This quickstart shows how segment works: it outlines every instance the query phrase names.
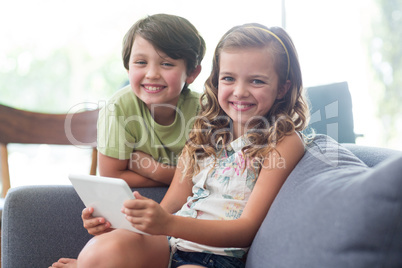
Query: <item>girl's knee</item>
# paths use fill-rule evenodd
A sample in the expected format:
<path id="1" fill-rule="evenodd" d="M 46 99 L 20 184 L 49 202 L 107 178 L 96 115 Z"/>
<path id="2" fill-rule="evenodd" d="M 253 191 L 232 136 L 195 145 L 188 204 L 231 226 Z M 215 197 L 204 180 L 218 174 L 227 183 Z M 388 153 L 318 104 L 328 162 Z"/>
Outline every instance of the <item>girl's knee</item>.
<path id="1" fill-rule="evenodd" d="M 156 256 L 166 255 L 167 262 L 169 258 L 169 248 L 166 237 L 145 236 L 134 233 L 130 231 L 122 230 L 116 230 L 109 233 L 97 236 L 90 240 L 81 252 L 78 258 L 78 267 L 135 267 L 137 263 L 141 266 L 138 267 L 144 267 L 154 260 Z M 149 266 L 153 268 L 157 266 Z"/>
<path id="2" fill-rule="evenodd" d="M 123 235 L 120 230 L 116 230 L 102 235 L 96 236 L 90 240 L 80 253 L 78 257 L 78 263 L 79 267 L 113 267 L 108 265 L 108 263 L 113 263 L 117 260 L 113 259 L 115 258 L 117 259 L 128 254 L 124 251 L 130 250 L 130 246 L 125 246 L 130 243 L 132 247 L 133 246 L 140 242 L 141 238 L 129 234 Z"/>

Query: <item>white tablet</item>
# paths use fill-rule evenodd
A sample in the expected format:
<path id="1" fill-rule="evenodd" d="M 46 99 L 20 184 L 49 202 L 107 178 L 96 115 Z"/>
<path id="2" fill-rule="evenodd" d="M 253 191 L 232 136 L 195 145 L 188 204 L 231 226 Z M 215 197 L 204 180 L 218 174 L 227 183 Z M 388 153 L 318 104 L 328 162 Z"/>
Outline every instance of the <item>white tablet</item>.
<path id="1" fill-rule="evenodd" d="M 147 234 L 135 228 L 134 228 L 121 211 L 123 204 L 126 200 L 135 198 L 128 184 L 123 179 L 86 175 L 69 174 L 70 181 L 86 207 L 93 207 L 94 211 L 93 215 L 96 217 L 103 217 L 111 223 L 111 227 L 125 229 L 139 233 Z"/>

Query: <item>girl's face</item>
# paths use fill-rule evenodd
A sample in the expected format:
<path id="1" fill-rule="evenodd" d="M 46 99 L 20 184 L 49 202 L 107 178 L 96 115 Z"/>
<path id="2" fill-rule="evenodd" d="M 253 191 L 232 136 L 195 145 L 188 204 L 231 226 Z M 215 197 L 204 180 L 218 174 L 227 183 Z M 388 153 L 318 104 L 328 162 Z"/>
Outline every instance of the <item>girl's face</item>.
<path id="1" fill-rule="evenodd" d="M 196 77 L 192 75 L 188 76 L 186 72 L 186 62 L 182 59 L 174 59 L 170 58 L 162 52 L 156 50 L 152 44 L 143 38 L 137 35 L 135 38 L 132 48 L 130 58 L 128 74 L 131 86 L 136 96 L 144 102 L 150 110 L 152 104 L 168 104 L 176 106 L 182 89 L 186 83 L 189 84 L 193 82 Z"/>
<path id="2" fill-rule="evenodd" d="M 268 113 L 276 99 L 282 98 L 286 92 L 278 89 L 278 76 L 274 68 L 274 64 L 272 56 L 268 48 L 250 48 L 240 49 L 223 50 L 220 55 L 220 69 L 218 87 L 218 100 L 221 107 L 233 121 L 234 133 L 234 137 L 236 138 L 242 135 L 253 126 L 254 119 L 260 119 Z"/>

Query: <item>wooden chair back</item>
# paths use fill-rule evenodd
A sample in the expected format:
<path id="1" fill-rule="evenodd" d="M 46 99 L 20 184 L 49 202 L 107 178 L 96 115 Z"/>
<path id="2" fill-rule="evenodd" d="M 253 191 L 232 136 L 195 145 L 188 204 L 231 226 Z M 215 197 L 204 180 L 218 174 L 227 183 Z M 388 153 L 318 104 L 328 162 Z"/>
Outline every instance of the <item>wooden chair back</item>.
<path id="1" fill-rule="evenodd" d="M 11 143 L 30 144 L 43 144 L 66 145 L 71 145 L 92 147 L 92 158 L 90 172 L 91 175 L 95 175 L 97 166 L 97 151 L 96 147 L 97 133 L 97 121 L 99 110 L 85 111 L 63 114 L 50 114 L 27 111 L 17 109 L 0 104 L 0 149 L 2 189 L 2 196 L 4 198 L 10 186 L 10 176 L 8 164 L 8 157 L 7 144 Z"/>

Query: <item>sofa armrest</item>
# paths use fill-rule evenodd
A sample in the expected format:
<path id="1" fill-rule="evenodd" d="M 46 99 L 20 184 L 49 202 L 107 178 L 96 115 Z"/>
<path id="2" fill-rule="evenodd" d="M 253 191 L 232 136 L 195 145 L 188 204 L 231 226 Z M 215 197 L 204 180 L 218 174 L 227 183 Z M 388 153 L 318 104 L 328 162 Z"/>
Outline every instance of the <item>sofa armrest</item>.
<path id="1" fill-rule="evenodd" d="M 2 250 L 1 254 L 3 267 L 32 267 L 33 263 L 36 267 L 47 267 L 62 257 L 76 258 L 83 247 L 91 237 L 83 227 L 81 216 L 84 205 L 71 185 L 64 186 L 26 186 L 13 188 L 8 192 L 3 213 L 2 226 Z M 168 188 L 161 188 L 141 188 L 141 194 L 158 202 L 160 202 Z"/>

